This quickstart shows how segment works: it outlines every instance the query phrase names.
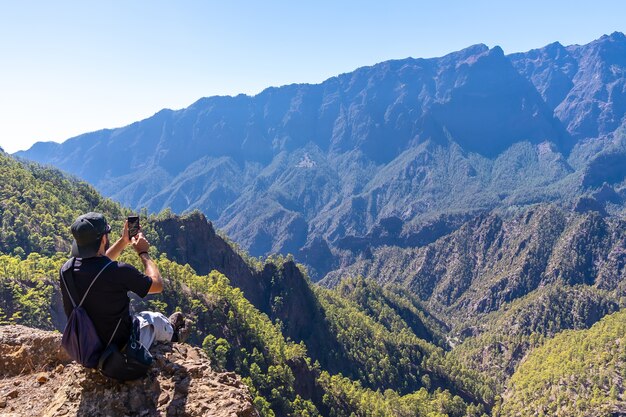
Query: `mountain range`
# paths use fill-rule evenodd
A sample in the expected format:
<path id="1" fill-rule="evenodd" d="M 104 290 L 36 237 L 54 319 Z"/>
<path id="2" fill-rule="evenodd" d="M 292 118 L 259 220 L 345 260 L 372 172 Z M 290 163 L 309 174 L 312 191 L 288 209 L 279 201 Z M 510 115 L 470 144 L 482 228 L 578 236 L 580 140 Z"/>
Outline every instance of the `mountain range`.
<path id="1" fill-rule="evenodd" d="M 178 111 L 163 110 L 149 118 L 118 129 L 98 130 L 58 143 L 38 143 L 18 156 L 58 167 L 87 181 L 107 196 L 137 209 L 144 207 L 154 213 L 169 208 L 177 213 L 198 209 L 253 256 L 290 252 L 309 266 L 312 278 L 321 279 L 334 269 L 349 265 L 364 255 L 363 248 L 382 246 L 423 246 L 454 230 L 475 216 L 495 209 L 510 213 L 538 203 L 555 202 L 568 207 L 586 207 L 617 214 L 624 208 L 626 167 L 622 162 L 626 152 L 624 129 L 626 106 L 626 36 L 617 32 L 584 45 L 564 46 L 558 43 L 524 53 L 505 55 L 501 48 L 476 45 L 440 58 L 391 60 L 336 76 L 316 85 L 299 84 L 270 88 L 255 96 L 208 97 Z M 603 189 L 600 200 L 591 195 Z"/>

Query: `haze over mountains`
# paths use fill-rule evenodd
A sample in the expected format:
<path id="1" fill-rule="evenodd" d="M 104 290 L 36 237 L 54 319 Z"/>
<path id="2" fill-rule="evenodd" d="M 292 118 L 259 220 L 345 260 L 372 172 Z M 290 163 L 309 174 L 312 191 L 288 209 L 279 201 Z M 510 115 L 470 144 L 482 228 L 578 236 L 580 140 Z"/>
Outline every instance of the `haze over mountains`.
<path id="1" fill-rule="evenodd" d="M 505 214 L 537 203 L 556 202 L 579 211 L 622 212 L 626 195 L 626 144 L 623 132 L 626 109 L 626 36 L 617 32 L 584 45 L 563 46 L 557 43 L 524 53 L 505 55 L 499 47 L 476 45 L 440 58 L 388 61 L 334 77 L 318 85 L 300 84 L 268 89 L 256 96 L 207 97 L 180 111 L 163 110 L 152 117 L 123 128 L 88 133 L 61 143 L 38 143 L 18 156 L 59 167 L 86 180 L 108 196 L 134 208 L 146 207 L 154 212 L 170 207 L 175 213 L 198 208 L 254 256 L 274 252 L 293 253 L 312 268 L 312 275 L 319 279 L 334 269 L 371 255 L 368 250 L 385 245 L 405 247 L 424 246 L 451 232 L 480 212 L 498 209 Z"/>

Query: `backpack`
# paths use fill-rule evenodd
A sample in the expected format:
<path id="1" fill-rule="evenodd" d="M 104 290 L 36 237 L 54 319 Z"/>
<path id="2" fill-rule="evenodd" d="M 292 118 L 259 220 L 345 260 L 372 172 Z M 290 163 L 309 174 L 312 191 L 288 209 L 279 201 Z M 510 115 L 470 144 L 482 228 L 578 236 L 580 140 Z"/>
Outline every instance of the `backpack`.
<path id="1" fill-rule="evenodd" d="M 132 325 L 130 337 L 128 343 L 123 352 L 118 349 L 117 345 L 109 343 L 105 349 L 99 360 L 98 369 L 105 376 L 121 381 L 125 381 L 137 379 L 146 375 L 153 361 L 153 357 L 149 352 L 139 341 L 139 320 L 135 317 Z"/>
<path id="2" fill-rule="evenodd" d="M 73 307 L 64 330 L 61 344 L 73 360 L 88 368 L 97 368 L 100 357 L 105 348 L 97 333 L 94 325 L 87 312 L 82 306 L 93 285 L 102 273 L 113 261 L 109 261 L 100 271 L 92 281 L 79 303 L 76 304 L 74 296 L 78 296 L 73 280 L 68 281 L 63 273 L 61 273 L 61 280 L 64 285 Z M 75 258 L 71 258 L 71 266 L 68 270 L 71 276 L 74 268 Z M 121 322 L 121 317 L 113 334 L 111 340 L 115 334 Z M 73 291 L 69 291 L 71 286 Z"/>

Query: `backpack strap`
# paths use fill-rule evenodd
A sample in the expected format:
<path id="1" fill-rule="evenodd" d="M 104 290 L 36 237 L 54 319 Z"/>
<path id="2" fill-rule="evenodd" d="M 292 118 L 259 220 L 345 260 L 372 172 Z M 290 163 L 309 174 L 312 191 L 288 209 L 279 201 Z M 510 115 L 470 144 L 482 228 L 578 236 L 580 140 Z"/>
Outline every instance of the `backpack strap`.
<path id="1" fill-rule="evenodd" d="M 68 282 L 65 276 L 65 274 L 61 274 L 61 277 L 73 306 L 75 308 L 82 306 L 93 285 L 102 273 L 107 267 L 113 263 L 111 260 L 100 270 L 96 276 L 92 281 L 86 291 L 81 300 L 77 305 L 74 299 L 71 294 L 73 291 L 75 296 L 78 294 L 73 278 L 73 271 L 75 263 L 76 258 L 73 256 L 71 265 L 69 269 L 72 280 L 69 281 L 72 290 L 72 292 L 68 286 Z"/>
<path id="2" fill-rule="evenodd" d="M 72 295 L 72 292 L 76 297 L 77 291 L 74 284 L 73 280 L 70 282 L 71 290 L 70 289 L 64 275 L 63 268 L 60 273 L 61 281 L 65 288 L 74 309 L 76 308 L 76 304 Z M 76 258 L 73 257 L 69 260 L 68 260 L 64 266 L 70 264 L 69 268 L 65 269 L 65 272 L 73 270 Z"/>
<path id="3" fill-rule="evenodd" d="M 115 329 L 108 342 L 105 348 L 106 349 L 112 342 L 115 335 L 116 334 L 119 327 L 121 323 L 122 319 L 122 317 L 119 318 L 121 319 L 119 319 Z"/>
<path id="4" fill-rule="evenodd" d="M 96 276 L 92 281 L 85 293 L 83 297 L 78 305 L 79 307 L 82 305 L 86 298 L 93 285 L 99 277 L 104 270 L 110 265 L 114 262 L 110 260 L 109 261 L 101 270 L 100 270 Z"/>

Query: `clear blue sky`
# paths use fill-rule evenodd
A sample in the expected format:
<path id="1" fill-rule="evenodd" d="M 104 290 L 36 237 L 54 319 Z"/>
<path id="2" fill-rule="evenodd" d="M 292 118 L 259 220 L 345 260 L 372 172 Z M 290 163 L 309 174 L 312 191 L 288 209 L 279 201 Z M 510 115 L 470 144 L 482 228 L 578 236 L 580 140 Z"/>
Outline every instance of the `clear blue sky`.
<path id="1" fill-rule="evenodd" d="M 557 40 L 564 44 L 582 44 L 614 31 L 626 32 L 626 1 L 494 1 L 475 0 L 421 1 L 262 1 L 174 1 L 170 0 L 80 1 L 52 1 L 3 1 L 0 8 L 0 146 L 10 152 L 28 148 L 35 141 L 62 141 L 79 134 L 104 128 L 119 127 L 150 116 L 163 108 L 182 109 L 203 96 L 245 93 L 253 96 L 267 87 L 296 83 L 317 83 L 332 76 L 389 59 L 440 56 L 476 43 L 500 45 L 507 54 L 539 47 Z"/>

